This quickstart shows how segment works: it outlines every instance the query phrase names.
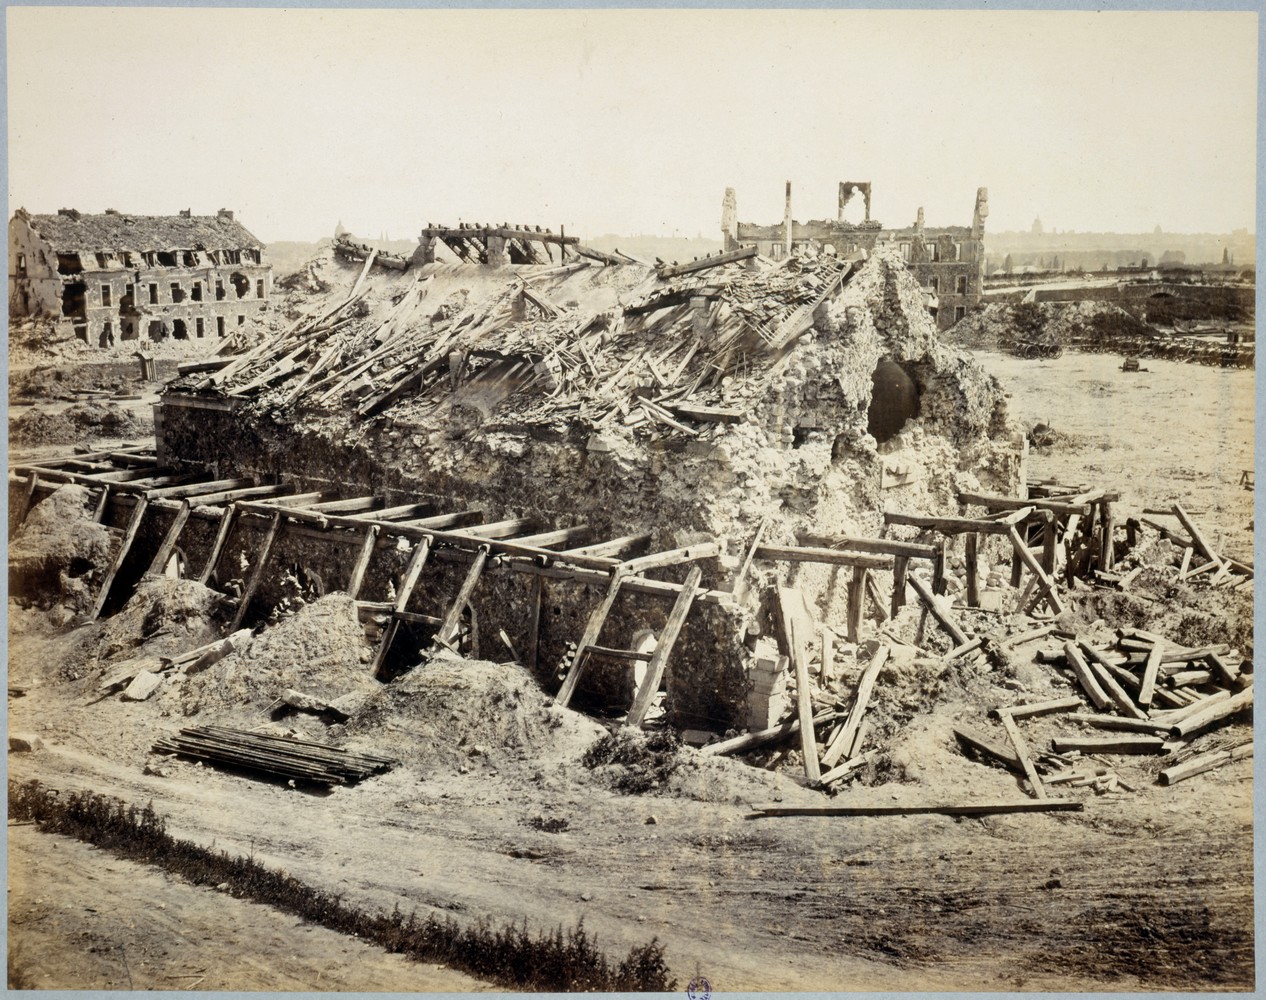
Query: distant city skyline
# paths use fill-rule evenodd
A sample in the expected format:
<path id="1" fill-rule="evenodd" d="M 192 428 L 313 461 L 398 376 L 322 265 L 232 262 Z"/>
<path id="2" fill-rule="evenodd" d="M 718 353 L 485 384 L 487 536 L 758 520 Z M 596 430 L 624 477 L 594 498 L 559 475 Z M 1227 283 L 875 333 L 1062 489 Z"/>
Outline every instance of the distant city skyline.
<path id="1" fill-rule="evenodd" d="M 740 219 L 770 223 L 783 218 L 783 183 L 791 180 L 796 219 L 834 218 L 838 180 L 872 181 L 872 217 L 890 227 L 910 225 L 921 206 L 931 226 L 967 225 L 978 186 L 990 191 L 989 231 L 1026 231 L 1038 213 L 1048 229 L 1113 232 L 1227 233 L 1256 227 L 1257 14 L 1251 11 L 419 10 L 8 7 L 9 208 L 169 214 L 231 208 L 265 242 L 331 236 L 339 219 L 353 232 L 411 238 L 426 221 L 507 221 L 566 227 L 574 233 L 719 234 L 723 190 L 735 187 Z"/>

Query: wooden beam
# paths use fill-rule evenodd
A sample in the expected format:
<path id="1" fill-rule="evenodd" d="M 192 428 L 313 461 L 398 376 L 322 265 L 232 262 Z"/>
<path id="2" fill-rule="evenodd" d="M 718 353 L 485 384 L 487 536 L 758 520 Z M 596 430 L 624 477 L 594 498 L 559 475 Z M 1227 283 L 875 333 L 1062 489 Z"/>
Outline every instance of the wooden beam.
<path id="1" fill-rule="evenodd" d="M 1085 516 L 1089 515 L 1089 505 L 1060 502 L 1037 498 L 1020 499 L 984 494 L 960 492 L 958 498 L 960 503 L 982 506 L 991 511 L 1016 510 L 1031 508 L 1066 516 L 1074 514 Z"/>
<path id="2" fill-rule="evenodd" d="M 1156 681 L 1164 650 L 1164 642 L 1156 642 L 1148 653 L 1137 701 L 1141 707 L 1145 709 L 1151 705 Z"/>
<path id="3" fill-rule="evenodd" d="M 390 647 L 398 630 L 400 621 L 397 614 L 407 610 L 407 605 L 419 580 L 431 552 L 431 543 L 429 539 L 423 538 L 417 542 L 410 559 L 393 607 L 393 617 L 384 630 L 371 665 L 371 676 L 380 677 Z"/>
<path id="4" fill-rule="evenodd" d="M 857 645 L 860 641 L 860 634 L 866 593 L 865 588 L 868 577 L 868 570 L 861 566 L 854 566 L 852 572 L 847 591 L 847 641 Z"/>
<path id="5" fill-rule="evenodd" d="M 860 678 L 852 707 L 844 725 L 833 738 L 822 757 L 821 765 L 831 769 L 841 757 L 852 757 L 864 714 L 867 708 L 876 681 L 890 654 L 890 648 L 886 643 L 878 647 Z"/>
<path id="6" fill-rule="evenodd" d="M 821 773 L 814 728 L 809 675 L 805 645 L 796 631 L 796 616 L 788 614 L 789 630 L 788 640 L 789 652 L 795 673 L 797 692 L 797 711 L 800 724 L 800 736 L 803 761 L 806 777 L 811 785 L 820 783 Z"/>
<path id="7" fill-rule="evenodd" d="M 193 506 L 212 506 L 247 499 L 286 496 L 294 487 L 284 484 L 259 486 L 202 494 L 197 494 L 187 497 Z"/>
<path id="8" fill-rule="evenodd" d="M 756 547 L 756 558 L 769 561 L 815 562 L 833 565 L 841 565 L 880 570 L 892 569 L 894 559 L 887 557 L 825 548 L 761 545 Z"/>
<path id="9" fill-rule="evenodd" d="M 179 499 L 211 492 L 229 490 L 235 490 L 254 485 L 254 480 L 247 478 L 233 478 L 175 486 L 149 489 L 146 494 L 148 499 Z"/>
<path id="10" fill-rule="evenodd" d="M 31 470 L 28 474 L 28 481 L 16 522 L 9 534 L 11 540 L 19 527 L 24 523 L 33 504 L 34 495 L 39 482 L 39 471 Z"/>
<path id="11" fill-rule="evenodd" d="M 178 539 L 188 520 L 193 506 L 187 498 L 181 504 L 148 569 L 146 575 L 151 576 L 158 576 L 162 574 L 167 563 L 176 547 Z"/>
<path id="12" fill-rule="evenodd" d="M 1172 736 L 1185 738 L 1210 727 L 1216 722 L 1249 708 L 1253 702 L 1253 691 L 1251 685 L 1242 691 L 1172 725 L 1170 731 Z"/>
<path id="13" fill-rule="evenodd" d="M 1004 713 L 1015 719 L 1019 719 L 1065 711 L 1080 707 L 1082 703 L 1080 697 L 1073 695 L 1062 698 L 1049 700 L 1041 702 L 995 708 L 988 713 L 991 718 L 1000 718 Z"/>
<path id="14" fill-rule="evenodd" d="M 957 625 L 939 605 L 934 596 L 923 581 L 916 576 L 910 574 L 907 578 L 908 584 L 915 590 L 924 605 L 941 627 L 953 639 L 955 646 L 969 643 L 972 638 Z"/>
<path id="15" fill-rule="evenodd" d="M 591 613 L 571 664 L 556 698 L 557 704 L 561 707 L 567 707 L 577 687 L 587 654 L 587 647 L 596 644 L 604 624 L 614 604 L 624 580 L 624 572 L 618 567 L 611 575 L 607 591 L 603 599 Z"/>
<path id="16" fill-rule="evenodd" d="M 641 725 L 660 684 L 669 657 L 695 599 L 695 595 L 702 577 L 702 568 L 695 564 L 690 570 L 658 640 L 641 685 L 636 694 L 626 720 L 627 725 Z"/>
<path id="17" fill-rule="evenodd" d="M 1064 607 L 1056 591 L 1055 585 L 1034 557 L 1013 525 L 1008 531 L 1015 551 L 1022 561 L 1038 580 L 1038 586 L 1046 596 L 1047 602 L 1052 612 L 1057 615 L 1064 613 Z"/>
<path id="18" fill-rule="evenodd" d="M 960 723 L 952 727 L 954 735 L 960 743 L 1001 764 L 1010 770 L 1023 776 L 1025 772 L 1021 762 L 1012 749 L 993 742 L 990 738 L 971 727 Z"/>
<path id="19" fill-rule="evenodd" d="M 141 523 L 148 508 L 149 500 L 142 495 L 135 507 L 119 548 L 112 563 L 103 580 L 96 600 L 89 616 L 94 621 L 99 617 L 107 602 L 111 586 L 137 536 Z"/>
<path id="20" fill-rule="evenodd" d="M 447 612 L 440 628 L 435 637 L 440 644 L 449 645 L 455 640 L 459 632 L 462 612 L 468 603 L 478 583 L 488 559 L 489 550 L 482 546 L 476 554 L 475 559 L 471 564 L 456 597 Z"/>
<path id="21" fill-rule="evenodd" d="M 1046 800 L 1023 800 L 1015 802 L 975 802 L 963 804 L 914 804 L 794 806 L 777 804 L 753 805 L 753 809 L 762 816 L 891 816 L 936 814 L 952 816 L 973 816 L 1012 813 L 1064 811 L 1082 811 L 1083 803 L 1078 800 Z"/>
<path id="22" fill-rule="evenodd" d="M 746 246 L 735 250 L 723 252 L 696 260 L 686 264 L 670 265 L 664 265 L 656 269 L 659 278 L 663 280 L 690 273 L 744 260 L 756 256 L 758 249 L 754 246 Z"/>
<path id="23" fill-rule="evenodd" d="M 213 574 L 220 557 L 225 547 L 233 525 L 236 521 L 239 510 L 237 503 L 231 503 L 226 509 L 204 567 L 198 579 L 201 584 L 207 585 Z"/>
<path id="24" fill-rule="evenodd" d="M 1175 503 L 1172 508 L 1174 514 L 1191 536 L 1194 546 L 1199 553 L 1209 560 L 1215 563 L 1219 569 L 1222 564 L 1222 558 L 1211 546 L 1201 531 L 1181 504 Z"/>
<path id="25" fill-rule="evenodd" d="M 544 548 L 559 545 L 565 545 L 582 539 L 591 533 L 587 524 L 580 524 L 575 526 L 547 531 L 531 535 L 521 536 L 514 540 L 520 544 L 528 544 Z"/>
<path id="26" fill-rule="evenodd" d="M 1053 750 L 1057 753 L 1063 753 L 1075 751 L 1086 754 L 1095 753 L 1127 754 L 1142 753 L 1162 753 L 1165 742 L 1161 737 L 1131 735 L 1120 737 L 1093 737 L 1055 738 L 1051 741 Z"/>
<path id="27" fill-rule="evenodd" d="M 623 563 L 623 572 L 628 575 L 641 574 L 650 570 L 717 557 L 720 552 L 720 544 L 716 541 L 698 543 L 672 550 L 654 553 L 628 560 Z"/>
<path id="28" fill-rule="evenodd" d="M 894 558 L 893 573 L 893 589 L 890 613 L 890 617 L 895 618 L 905 603 L 905 591 L 907 583 L 908 557 L 898 556 Z"/>
<path id="29" fill-rule="evenodd" d="M 1016 755 L 1021 764 L 1036 799 L 1044 801 L 1047 797 L 1045 789 L 1029 757 L 1027 746 L 1010 712 L 1002 709 L 999 716 L 1007 732 Z"/>
<path id="30" fill-rule="evenodd" d="M 1025 518 L 1013 516 L 999 520 L 976 519 L 905 514 L 885 511 L 884 515 L 885 523 L 930 528 L 945 534 L 952 534 L 964 532 L 977 532 L 993 534 L 1007 534 L 1013 524 Z M 1033 507 L 1026 507 L 1014 513 L 1026 515 L 1032 513 Z"/>
<path id="31" fill-rule="evenodd" d="M 757 550 L 770 523 L 770 517 L 764 516 L 759 524 L 753 539 L 730 587 L 730 592 L 735 595 L 736 599 L 741 599 L 747 591 L 747 576 Z"/>
<path id="32" fill-rule="evenodd" d="M 93 521 L 97 523 L 103 523 L 111 492 L 111 486 L 107 483 L 101 489 L 93 515 Z"/>
<path id="33" fill-rule="evenodd" d="M 1158 777 L 1161 785 L 1171 785 L 1190 777 L 1225 765 L 1236 760 L 1253 757 L 1253 742 L 1251 741 L 1229 749 L 1217 750 L 1198 755 L 1182 763 L 1162 770 Z"/>
<path id="34" fill-rule="evenodd" d="M 311 505 L 306 509 L 322 513 L 333 513 L 352 514 L 372 511 L 381 500 L 376 495 L 322 502 Z"/>
<path id="35" fill-rule="evenodd" d="M 901 557 L 935 560 L 939 552 L 938 545 L 913 542 L 905 542 L 887 539 L 851 536 L 822 535 L 808 532 L 798 534 L 798 539 L 803 545 Z"/>
<path id="36" fill-rule="evenodd" d="M 478 523 L 486 515 L 482 509 L 472 509 L 437 515 L 433 514 L 415 519 L 398 521 L 384 516 L 389 511 L 382 511 L 369 515 L 361 515 L 366 518 L 371 517 L 376 520 L 392 521 L 403 527 L 410 527 L 430 529 L 436 529 L 459 528 Z"/>
<path id="37" fill-rule="evenodd" d="M 488 523 L 470 525 L 454 533 L 478 539 L 494 539 L 507 538 L 525 530 L 532 529 L 537 525 L 534 519 L 526 517 L 516 517 Z"/>
<path id="38" fill-rule="evenodd" d="M 1076 643 L 1070 640 L 1064 643 L 1064 648 L 1065 657 L 1083 689 L 1096 708 L 1101 711 L 1107 709 L 1111 703 L 1110 699 L 1100 686 L 1095 674 L 1091 671 L 1089 666 L 1079 651 Z M 1092 657 L 1095 651 L 1091 651 Z"/>
<path id="39" fill-rule="evenodd" d="M 274 513 L 269 529 L 261 546 L 257 553 L 250 577 L 243 592 L 229 630 L 231 632 L 237 631 L 241 626 L 249 604 L 262 580 L 265 566 L 284 523 L 283 511 L 279 509 Z"/>
<path id="40" fill-rule="evenodd" d="M 966 588 L 966 602 L 969 607 L 976 608 L 980 606 L 979 587 L 978 532 L 966 532 L 965 537 L 965 566 Z"/>
<path id="41" fill-rule="evenodd" d="M 525 665 L 529 671 L 535 671 L 538 663 L 539 632 L 543 598 L 544 585 L 542 577 L 538 575 L 533 577 L 530 585 L 528 635 Z"/>
<path id="42" fill-rule="evenodd" d="M 640 533 L 618 537 L 602 542 L 565 550 L 563 554 L 569 556 L 573 555 L 623 558 L 632 551 L 648 547 L 651 539 L 651 533 Z"/>
<path id="43" fill-rule="evenodd" d="M 370 524 L 366 532 L 364 541 L 356 562 L 353 567 L 347 586 L 347 593 L 353 600 L 357 599 L 363 584 L 365 575 L 377 543 L 380 527 L 376 524 Z"/>

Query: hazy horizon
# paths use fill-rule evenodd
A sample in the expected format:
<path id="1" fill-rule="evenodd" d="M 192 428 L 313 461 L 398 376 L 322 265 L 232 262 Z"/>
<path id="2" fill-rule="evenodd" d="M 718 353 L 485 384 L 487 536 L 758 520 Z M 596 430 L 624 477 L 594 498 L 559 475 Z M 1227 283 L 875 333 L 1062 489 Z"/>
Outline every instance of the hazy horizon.
<path id="1" fill-rule="evenodd" d="M 990 188 L 988 231 L 1025 231 L 1039 214 L 1047 228 L 1089 232 L 1197 234 L 1255 230 L 1257 25 L 1256 12 L 891 11 L 807 10 L 413 10 L 11 7 L 7 10 L 10 209 L 101 211 L 108 207 L 135 214 L 211 213 L 228 206 L 264 242 L 315 240 L 332 234 L 337 221 L 358 234 L 411 238 L 426 221 L 526 222 L 582 234 L 623 233 L 718 238 L 724 189 L 735 187 L 741 219 L 769 223 L 783 217 L 783 184 L 791 180 L 796 219 L 834 218 L 839 180 L 872 181 L 872 217 L 890 228 L 910 225 L 921 206 L 929 226 L 969 225 L 977 187 Z"/>

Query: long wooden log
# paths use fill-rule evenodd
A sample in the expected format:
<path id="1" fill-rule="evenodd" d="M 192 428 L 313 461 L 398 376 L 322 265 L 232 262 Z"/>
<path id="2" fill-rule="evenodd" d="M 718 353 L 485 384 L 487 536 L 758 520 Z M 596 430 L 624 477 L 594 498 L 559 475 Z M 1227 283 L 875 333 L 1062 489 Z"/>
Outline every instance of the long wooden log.
<path id="1" fill-rule="evenodd" d="M 356 562 L 353 567 L 347 586 L 347 593 L 353 600 L 357 598 L 361 589 L 368 566 L 376 546 L 380 528 L 378 524 L 371 524 L 366 532 L 364 541 Z"/>
<path id="2" fill-rule="evenodd" d="M 231 503 L 226 509 L 204 567 L 198 579 L 201 584 L 207 585 L 226 546 L 227 541 L 238 514 L 239 510 L 237 503 Z"/>
<path id="3" fill-rule="evenodd" d="M 1039 800 L 1047 799 L 1046 791 L 1028 754 L 1027 746 L 1010 712 L 1003 710 L 1000 714 L 1001 720 L 1007 732 L 1016 755 L 1022 766 L 1035 798 Z"/>
<path id="4" fill-rule="evenodd" d="M 612 573 L 607 591 L 603 599 L 590 615 L 574 656 L 556 699 L 557 703 L 562 707 L 567 707 L 577 687 L 589 647 L 597 643 L 602 628 L 618 596 L 624 581 L 624 572 L 619 568 Z"/>
<path id="5" fill-rule="evenodd" d="M 1159 775 L 1159 782 L 1163 785 L 1171 785 L 1190 777 L 1220 767 L 1237 760 L 1253 756 L 1253 741 L 1226 750 L 1218 750 L 1199 755 L 1184 762 L 1161 771 Z"/>
<path id="6" fill-rule="evenodd" d="M 795 673 L 797 689 L 797 710 L 800 723 L 800 736 L 803 761 L 806 777 L 812 786 L 820 782 L 821 773 L 814 727 L 808 666 L 804 643 L 797 633 L 795 616 L 788 615 L 790 633 L 788 637 L 789 652 Z"/>
<path id="7" fill-rule="evenodd" d="M 952 638 L 956 646 L 964 645 L 970 642 L 972 638 L 959 627 L 944 611 L 939 605 L 923 580 L 912 574 L 907 577 L 908 584 L 914 589 L 925 606 L 944 631 Z"/>
<path id="8" fill-rule="evenodd" d="M 1170 735 L 1177 737 L 1188 737 L 1209 728 L 1213 724 L 1247 709 L 1253 705 L 1253 690 L 1251 686 L 1225 700 L 1210 706 L 1198 713 L 1182 720 L 1170 727 Z"/>
<path id="9" fill-rule="evenodd" d="M 96 600 L 90 615 L 91 620 L 97 620 L 106 605 L 111 587 L 129 552 L 136 538 L 149 503 L 148 499 L 142 495 L 136 504 L 119 548 L 103 580 Z"/>
<path id="10" fill-rule="evenodd" d="M 1159 737 L 1143 736 L 1127 736 L 1123 737 L 1057 737 L 1051 740 L 1053 750 L 1057 753 L 1077 751 L 1083 753 L 1111 753 L 1116 754 L 1159 753 L 1163 751 L 1165 740 Z"/>
<path id="11" fill-rule="evenodd" d="M 877 816 L 938 814 L 952 816 L 973 816 L 1010 813 L 1067 811 L 1083 811 L 1083 802 L 1076 800 L 1057 800 L 1047 799 L 1010 802 L 979 802 L 960 804 L 913 804 L 794 806 L 775 803 L 754 805 L 753 809 L 762 816 Z"/>
<path id="12" fill-rule="evenodd" d="M 473 594 L 485 567 L 489 553 L 486 548 L 481 548 L 470 566 L 457 595 L 444 617 L 442 625 L 436 634 L 436 639 L 442 644 L 447 645 L 452 643 L 456 638 L 460 629 L 461 615 Z"/>
<path id="13" fill-rule="evenodd" d="M 1037 498 L 1020 499 L 984 494 L 960 492 L 958 497 L 960 503 L 982 506 L 991 511 L 1005 510 L 1010 511 L 1030 508 L 1062 515 L 1078 514 L 1084 516 L 1089 513 L 1089 505 L 1055 501 Z"/>
<path id="14" fill-rule="evenodd" d="M 892 558 L 876 555 L 813 547 L 759 545 L 756 549 L 756 558 L 771 561 L 816 562 L 833 565 L 840 565 L 880 570 L 889 569 L 893 564 Z"/>
<path id="15" fill-rule="evenodd" d="M 960 743 L 1001 764 L 1010 770 L 1023 776 L 1025 771 L 1019 759 L 1011 748 L 1000 745 L 981 732 L 963 723 L 953 725 L 953 733 Z"/>
<path id="16" fill-rule="evenodd" d="M 1058 596 L 1054 583 L 1034 557 L 1024 541 L 1014 527 L 1009 527 L 1009 534 L 1015 551 L 1022 561 L 1038 580 L 1038 585 L 1046 596 L 1049 607 L 1054 614 L 1058 615 L 1063 613 L 1064 607 Z"/>
<path id="17" fill-rule="evenodd" d="M 662 552 L 650 554 L 625 561 L 623 565 L 623 574 L 628 575 L 641 574 L 653 569 L 706 559 L 713 558 L 720 554 L 721 547 L 717 541 L 709 541 Z"/>
<path id="18" fill-rule="evenodd" d="M 1181 504 L 1175 503 L 1172 509 L 1174 514 L 1191 536 L 1194 546 L 1206 559 L 1215 563 L 1219 569 L 1222 565 L 1223 559 L 1211 546 L 1201 531 Z"/>
<path id="19" fill-rule="evenodd" d="M 167 563 L 176 547 L 179 537 L 189 519 L 192 508 L 190 501 L 186 499 L 181 501 L 180 506 L 149 567 L 146 575 L 157 576 L 162 574 Z"/>
<path id="20" fill-rule="evenodd" d="M 393 607 L 393 612 L 405 612 L 431 554 L 431 543 L 429 539 L 423 538 L 418 541 L 412 553 Z M 393 614 L 381 637 L 371 665 L 371 676 L 380 677 L 392 643 L 398 631 L 401 619 Z"/>
<path id="21" fill-rule="evenodd" d="M 800 533 L 797 537 L 802 546 L 826 548 L 834 550 L 843 550 L 901 557 L 933 560 L 937 557 L 939 548 L 935 545 L 913 542 L 905 542 L 887 539 L 852 536 L 822 535 L 814 533 Z"/>
<path id="22" fill-rule="evenodd" d="M 1080 707 L 1082 702 L 1079 696 L 1072 695 L 1063 698 L 1048 700 L 1040 702 L 994 708 L 990 710 L 988 714 L 992 718 L 1000 719 L 1004 713 L 1015 719 L 1019 719 L 1065 711 Z"/>
<path id="23" fill-rule="evenodd" d="M 1101 686 L 1113 703 L 1128 717 L 1139 719 L 1146 719 L 1146 715 L 1135 703 L 1113 675 L 1113 671 L 1096 660 L 1091 660 L 1088 665 L 1095 675 Z"/>
<path id="24" fill-rule="evenodd" d="M 1064 643 L 1065 658 L 1072 669 L 1080 685 L 1097 709 L 1101 711 L 1107 708 L 1112 702 L 1100 686 L 1096 677 L 1079 651 L 1076 643 L 1070 640 Z"/>
<path id="25" fill-rule="evenodd" d="M 706 756 L 725 755 L 747 752 L 787 738 L 799 733 L 800 721 L 797 717 L 779 724 L 753 733 L 749 733 L 702 747 L 699 753 Z M 839 718 L 841 713 L 831 710 L 818 713 L 813 720 L 815 728 Z"/>
<path id="26" fill-rule="evenodd" d="M 1157 641 L 1148 653 L 1138 696 L 1138 704 L 1145 709 L 1151 705 L 1157 677 L 1164 651 L 1164 642 Z"/>
<path id="27" fill-rule="evenodd" d="M 264 570 L 273 547 L 282 529 L 283 521 L 282 511 L 278 509 L 274 514 L 270 527 L 262 545 L 256 556 L 250 577 L 243 592 L 229 631 L 238 631 L 244 619 L 250 602 L 263 579 Z"/>
<path id="28" fill-rule="evenodd" d="M 695 599 L 695 594 L 702 576 L 702 568 L 696 565 L 690 569 L 682 590 L 672 608 L 659 638 L 642 682 L 635 696 L 626 720 L 627 725 L 641 725 L 660 684 L 669 657 Z"/>
<path id="29" fill-rule="evenodd" d="M 1083 713 L 1072 713 L 1066 717 L 1068 721 L 1092 726 L 1096 728 L 1147 733 L 1156 735 L 1169 733 L 1169 724 L 1147 719 L 1142 720 L 1131 718 Z"/>

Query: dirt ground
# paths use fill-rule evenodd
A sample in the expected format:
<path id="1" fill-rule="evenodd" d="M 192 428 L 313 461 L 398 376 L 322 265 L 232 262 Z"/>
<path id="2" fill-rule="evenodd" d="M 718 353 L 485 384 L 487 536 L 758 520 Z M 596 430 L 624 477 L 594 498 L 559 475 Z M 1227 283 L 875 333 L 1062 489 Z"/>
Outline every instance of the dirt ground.
<path id="1" fill-rule="evenodd" d="M 228 661 L 197 677 L 193 698 L 172 689 L 140 704 L 97 693 L 99 672 L 66 668 L 92 661 L 107 624 L 55 631 L 11 604 L 10 637 L 10 731 L 38 733 L 43 749 L 9 756 L 10 780 L 36 778 L 57 789 L 93 789 L 137 803 L 152 801 L 173 835 L 249 856 L 370 910 L 402 909 L 542 927 L 583 925 L 613 957 L 657 935 L 680 983 L 703 974 L 716 990 L 1249 990 L 1254 974 L 1251 758 L 1167 788 L 1154 783 L 1158 759 L 1112 757 L 1113 768 L 1137 791 L 1097 796 L 1088 788 L 1061 788 L 1052 795 L 1084 801 L 1084 812 L 955 819 L 940 816 L 750 818 L 754 802 L 880 804 L 1025 798 L 1013 775 L 964 758 L 949 730 L 960 719 L 984 727 L 987 706 L 1069 694 L 1071 682 L 1056 669 L 1029 663 L 1018 677 L 946 675 L 891 737 L 901 770 L 884 783 L 847 785 L 833 800 L 800 787 L 794 768 L 777 773 L 684 750 L 677 770 L 645 795 L 622 794 L 613 774 L 581 763 L 602 727 L 522 686 L 516 667 L 446 662 L 379 697 L 344 727 L 297 715 L 282 723 L 303 735 L 402 757 L 403 766 L 357 785 L 321 795 L 148 753 L 153 740 L 193 723 L 266 724 L 250 660 Z M 125 988 L 124 948 L 134 988 L 160 985 L 159 977 L 216 969 L 194 989 L 470 989 L 450 973 L 408 965 L 264 910 L 25 828 L 10 829 L 10 970 L 34 986 Z M 1052 424 L 1062 436 L 1055 448 L 1031 454 L 1029 474 L 1117 488 L 1127 514 L 1181 500 L 1233 556 L 1252 557 L 1252 494 L 1238 485 L 1241 470 L 1252 467 L 1252 373 L 1149 361 L 1152 372 L 1125 376 L 1112 356 L 1069 354 L 1047 363 L 980 355 L 1010 390 L 1013 414 Z M 1032 746 L 1059 732 L 1058 716 L 1024 722 Z M 520 721 L 517 728 L 492 725 L 502 714 Z M 880 683 L 875 702 L 896 696 Z"/>

